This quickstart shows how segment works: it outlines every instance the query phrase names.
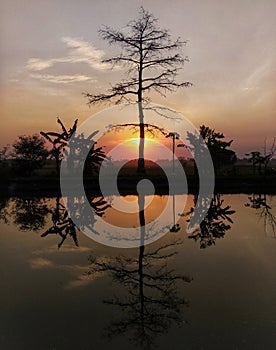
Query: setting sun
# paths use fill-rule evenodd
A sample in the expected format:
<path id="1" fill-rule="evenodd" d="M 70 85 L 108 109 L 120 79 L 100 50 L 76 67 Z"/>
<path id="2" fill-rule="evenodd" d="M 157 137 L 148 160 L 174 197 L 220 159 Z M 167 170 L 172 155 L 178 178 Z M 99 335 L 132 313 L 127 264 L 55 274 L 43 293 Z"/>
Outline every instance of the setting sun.
<path id="1" fill-rule="evenodd" d="M 138 138 L 131 138 L 128 140 L 131 144 L 131 145 L 135 147 L 139 146 L 140 140 L 140 138 L 136 137 Z M 145 147 L 152 145 L 152 143 L 153 143 L 157 142 L 153 139 L 151 139 L 147 137 L 145 139 Z"/>

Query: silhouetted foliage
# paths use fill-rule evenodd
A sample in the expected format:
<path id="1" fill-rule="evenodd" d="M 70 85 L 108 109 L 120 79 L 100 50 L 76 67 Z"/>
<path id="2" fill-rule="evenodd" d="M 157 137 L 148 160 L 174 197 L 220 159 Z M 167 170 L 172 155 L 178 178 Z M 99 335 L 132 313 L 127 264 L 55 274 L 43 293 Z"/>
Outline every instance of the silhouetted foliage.
<path id="1" fill-rule="evenodd" d="M 59 173 L 60 167 L 60 163 L 62 158 L 64 149 L 70 139 L 76 130 L 78 121 L 78 119 L 76 119 L 72 127 L 67 130 L 63 123 L 62 122 L 58 117 L 57 120 L 58 124 L 60 124 L 62 130 L 60 133 L 56 132 L 45 132 L 41 131 L 40 134 L 47 140 L 52 144 L 52 148 L 50 152 L 51 158 L 52 156 L 55 160 L 56 164 L 56 171 L 58 175 Z"/>
<path id="2" fill-rule="evenodd" d="M 141 7 L 138 18 L 129 22 L 124 28 L 124 30 L 116 30 L 107 26 L 103 27 L 99 32 L 102 39 L 107 41 L 110 45 L 114 44 L 118 45 L 122 48 L 122 52 L 117 56 L 104 60 L 105 63 L 109 63 L 115 65 L 120 65 L 127 68 L 126 79 L 112 86 L 106 93 L 96 94 L 85 93 L 90 105 L 107 101 L 112 101 L 118 104 L 124 101 L 134 101 L 139 103 L 149 100 L 148 92 L 154 91 L 164 96 L 164 92 L 171 92 L 180 87 L 187 87 L 192 84 L 189 82 L 177 82 L 176 77 L 179 70 L 188 59 L 182 56 L 178 51 L 187 43 L 178 39 L 173 42 L 168 30 L 159 28 L 157 24 L 158 20 L 150 13 Z M 139 104 L 139 124 L 140 128 L 139 132 L 140 140 L 138 168 L 138 172 L 145 172 L 144 161 L 144 116 L 141 104 Z"/>
<path id="3" fill-rule="evenodd" d="M 83 161 L 84 165 L 84 174 L 87 175 L 97 174 L 101 165 L 101 164 L 106 157 L 102 147 L 96 147 L 97 142 L 93 141 L 93 136 L 97 135 L 98 131 L 92 133 L 86 138 L 83 133 L 73 137 L 68 145 L 69 146 L 64 149 L 64 153 L 67 157 L 67 161 L 71 169 L 78 168 Z"/>
<path id="4" fill-rule="evenodd" d="M 224 200 L 222 199 L 220 194 L 214 194 L 208 211 L 206 216 L 201 221 L 198 228 L 192 234 L 187 237 L 196 241 L 200 240 L 199 241 L 201 249 L 215 244 L 216 240 L 219 238 L 223 238 L 225 234 L 231 227 L 230 223 L 234 223 L 230 216 L 236 212 L 228 205 L 223 207 Z M 193 214 L 194 209 L 193 207 L 187 215 Z"/>
<path id="5" fill-rule="evenodd" d="M 85 161 L 85 166 L 84 170 L 85 174 L 92 174 L 93 172 L 97 172 L 102 162 L 105 158 L 105 155 L 101 147 L 96 147 L 97 143 L 93 141 L 93 137 L 99 132 L 97 131 L 94 132 L 87 137 L 85 137 L 83 133 L 79 135 L 74 135 L 77 129 L 78 118 L 76 119 L 72 127 L 67 130 L 66 128 L 58 117 L 57 121 L 61 126 L 62 130 L 63 131 L 59 133 L 55 132 L 41 132 L 41 135 L 45 137 L 52 144 L 52 148 L 50 153 L 55 160 L 56 164 L 56 170 L 58 175 L 60 170 L 60 164 L 64 153 L 67 157 L 68 165 L 73 170 L 80 162 Z M 84 155 L 86 155 L 86 159 L 83 159 Z"/>
<path id="6" fill-rule="evenodd" d="M 12 154 L 15 158 L 13 164 L 15 171 L 19 174 L 25 176 L 32 176 L 35 170 L 41 168 L 45 163 L 49 153 L 45 146 L 45 141 L 38 135 L 34 135 L 30 136 L 22 135 L 24 136 L 19 136 L 17 141 L 13 145 L 13 150 Z"/>
<path id="7" fill-rule="evenodd" d="M 270 149 L 268 153 L 267 154 L 266 147 L 265 145 L 264 155 L 260 154 L 262 153 L 258 151 L 253 151 L 245 155 L 249 157 L 248 161 L 252 163 L 253 174 L 257 173 L 256 172 L 256 167 L 258 170 L 258 175 L 267 174 L 268 170 L 268 167 L 270 162 L 276 153 L 276 138 L 274 138 L 273 142 Z"/>
<path id="8" fill-rule="evenodd" d="M 200 125 L 200 134 L 203 139 L 207 145 L 212 158 L 216 174 L 222 173 L 227 166 L 232 165 L 236 162 L 237 158 L 235 152 L 231 150 L 226 149 L 232 145 L 233 139 L 227 142 L 223 141 L 225 137 L 223 133 L 217 132 L 215 130 L 208 127 L 204 125 Z"/>
<path id="9" fill-rule="evenodd" d="M 1 148 L 0 151 L 0 163 L 1 163 L 7 160 L 8 150 L 9 150 L 9 146 L 5 146 Z"/>

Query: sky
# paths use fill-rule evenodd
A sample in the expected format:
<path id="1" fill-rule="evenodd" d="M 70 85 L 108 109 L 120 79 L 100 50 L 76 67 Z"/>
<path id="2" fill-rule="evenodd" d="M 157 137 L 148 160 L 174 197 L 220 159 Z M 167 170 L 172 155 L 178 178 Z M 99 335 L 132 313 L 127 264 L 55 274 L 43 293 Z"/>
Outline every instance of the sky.
<path id="1" fill-rule="evenodd" d="M 183 54 L 189 56 L 190 60 L 179 75 L 179 80 L 192 82 L 193 86 L 164 97 L 152 95 L 152 101 L 178 110 L 197 127 L 204 124 L 224 133 L 227 139 L 234 139 L 232 147 L 240 157 L 253 150 L 263 151 L 265 137 L 269 146 L 276 134 L 276 23 L 275 19 L 276 7 L 276 0 L 226 0 L 173 0 L 169 1 L 159 0 L 138 1 L 134 0 L 97 0 L 68 0 L 0 0 L 0 97 L 2 126 L 0 133 L 0 147 L 13 142 L 18 135 L 57 130 L 56 117 L 60 117 L 69 126 L 77 116 L 81 122 L 106 106 L 89 107 L 82 93 L 87 91 L 92 93 L 103 92 L 113 83 L 121 80 L 124 70 L 112 70 L 100 61 L 120 51 L 99 38 L 98 29 L 104 24 L 120 29 L 130 20 L 136 17 L 141 5 L 159 19 L 160 27 L 168 28 L 172 36 L 188 40 L 188 44 L 183 50 Z"/>

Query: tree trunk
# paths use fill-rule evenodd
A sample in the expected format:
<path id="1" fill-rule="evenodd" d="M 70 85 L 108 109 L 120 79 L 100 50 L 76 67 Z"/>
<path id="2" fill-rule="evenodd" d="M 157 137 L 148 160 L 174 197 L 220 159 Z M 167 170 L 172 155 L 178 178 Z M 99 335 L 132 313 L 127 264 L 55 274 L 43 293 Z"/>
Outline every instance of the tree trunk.
<path id="1" fill-rule="evenodd" d="M 144 121 L 144 117 L 142 104 L 140 101 L 139 106 L 139 157 L 138 162 L 137 173 L 145 173 L 145 167 L 144 152 L 145 138 Z"/>
<path id="2" fill-rule="evenodd" d="M 143 88 L 142 90 L 143 66 L 143 57 L 142 40 L 140 40 L 140 49 L 139 47 L 140 54 L 140 58 L 138 74 L 138 79 L 139 83 L 138 90 L 138 98 L 139 120 L 139 156 L 138 160 L 137 173 L 145 173 L 145 168 L 144 151 L 145 139 L 144 116 L 142 102 L 142 96 Z"/>

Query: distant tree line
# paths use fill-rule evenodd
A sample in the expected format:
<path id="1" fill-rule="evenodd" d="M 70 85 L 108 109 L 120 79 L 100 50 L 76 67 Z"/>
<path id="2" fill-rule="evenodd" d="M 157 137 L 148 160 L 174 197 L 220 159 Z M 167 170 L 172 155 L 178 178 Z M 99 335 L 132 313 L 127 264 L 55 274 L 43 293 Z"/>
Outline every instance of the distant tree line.
<path id="1" fill-rule="evenodd" d="M 40 135 L 36 134 L 32 135 L 22 135 L 10 146 L 3 147 L 0 151 L 0 174 L 2 180 L 11 176 L 26 177 L 32 177 L 37 171 L 45 166 L 47 160 L 53 160 L 55 163 L 55 174 L 59 176 L 61 160 L 65 153 L 69 160 L 78 164 L 81 160 L 84 161 L 84 174 L 88 175 L 97 174 L 102 162 L 106 157 L 102 147 L 98 147 L 97 144 L 93 139 L 98 132 L 97 130 L 86 137 L 82 134 L 72 138 L 77 129 L 78 120 L 76 119 L 71 128 L 66 128 L 63 122 L 58 117 L 56 122 L 60 125 L 61 131 L 40 131 Z M 235 152 L 230 149 L 233 140 L 225 141 L 224 134 L 204 125 L 200 125 L 199 132 L 202 138 L 201 140 L 198 135 L 187 132 L 187 139 L 190 145 L 188 147 L 192 153 L 200 149 L 200 144 L 203 140 L 207 146 L 211 155 L 216 175 L 227 175 L 233 171 L 237 158 Z M 265 175 L 271 173 L 270 163 L 276 153 L 276 139 L 274 139 L 272 144 L 268 151 L 264 149 L 264 155 L 257 151 L 246 154 L 248 163 L 252 163 L 252 168 L 251 173 L 254 175 Z M 86 159 L 80 159 L 84 154 L 88 154 Z M 185 169 L 185 160 L 181 159 L 181 162 Z"/>

